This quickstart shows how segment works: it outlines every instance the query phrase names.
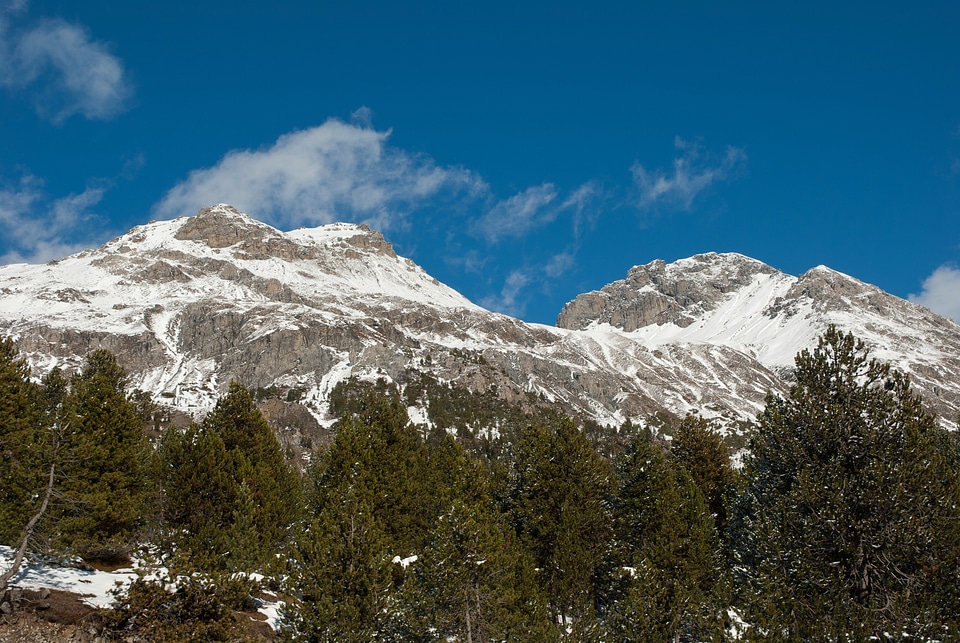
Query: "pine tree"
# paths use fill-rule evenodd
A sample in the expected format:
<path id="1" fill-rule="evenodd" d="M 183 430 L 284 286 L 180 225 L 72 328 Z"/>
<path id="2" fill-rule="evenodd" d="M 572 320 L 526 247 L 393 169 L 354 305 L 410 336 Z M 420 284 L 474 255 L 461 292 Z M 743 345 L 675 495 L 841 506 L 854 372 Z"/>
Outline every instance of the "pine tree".
<path id="1" fill-rule="evenodd" d="M 726 537 L 726 527 L 728 522 L 729 504 L 735 483 L 735 474 L 731 465 L 729 451 L 720 433 L 712 428 L 709 421 L 699 416 L 688 415 L 681 422 L 674 433 L 671 443 L 671 459 L 691 476 L 700 490 L 714 519 L 718 536 L 724 541 Z"/>
<path id="2" fill-rule="evenodd" d="M 439 471 L 433 464 L 428 450 L 415 427 L 411 425 L 405 409 L 399 400 L 372 393 L 357 401 L 359 413 L 344 416 L 337 425 L 337 435 L 321 465 L 315 472 L 314 490 L 311 495 L 310 508 L 314 515 L 322 513 L 329 502 L 337 502 L 338 495 L 359 479 L 374 492 L 372 508 L 394 553 L 403 557 L 413 554 L 422 546 L 434 521 L 441 511 L 445 493 Z"/>
<path id="3" fill-rule="evenodd" d="M 569 418 L 560 418 L 551 424 L 539 423 L 530 425 L 521 433 L 511 474 L 509 497 L 511 520 L 518 535 L 531 552 L 540 576 L 540 586 L 548 599 L 551 619 L 557 623 L 573 624 L 577 627 L 588 627 L 595 613 L 598 574 L 605 555 L 611 533 L 610 498 L 612 494 L 612 483 L 607 464 L 593 449 L 574 423 Z"/>
<path id="4" fill-rule="evenodd" d="M 299 613 L 293 620 L 295 638 L 306 640 L 360 640 L 385 639 L 406 628 L 408 635 L 416 627 L 384 611 L 387 604 L 395 605 L 408 572 L 391 561 L 421 554 L 429 547 L 440 517 L 455 499 L 465 497 L 455 481 L 460 476 L 462 451 L 445 441 L 428 448 L 408 419 L 405 409 L 398 399 L 373 391 L 351 399 L 349 412 L 338 422 L 335 440 L 311 475 L 312 487 L 308 495 L 309 513 L 315 517 L 298 545 L 296 572 L 291 577 L 291 592 L 302 595 Z"/>
<path id="5" fill-rule="evenodd" d="M 195 423 L 182 432 L 170 428 L 163 434 L 159 447 L 160 470 L 164 490 L 163 515 L 171 541 L 167 548 L 177 551 L 181 564 L 188 564 L 203 569 L 217 569 L 223 566 L 230 548 L 225 539 L 234 511 L 237 494 L 237 485 L 227 469 L 227 452 L 222 440 L 216 433 L 204 431 Z"/>
<path id="6" fill-rule="evenodd" d="M 377 455 L 371 438 L 372 428 L 355 417 L 347 416 L 340 421 L 334 442 L 312 474 L 313 485 L 308 498 L 308 509 L 313 518 L 297 542 L 294 570 L 290 576 L 289 591 L 299 599 L 298 609 L 289 617 L 291 639 L 298 641 L 372 641 L 386 619 L 383 614 L 392 585 L 390 547 L 377 512 L 379 490 L 376 478 L 371 474 Z"/>
<path id="7" fill-rule="evenodd" d="M 555 638 L 556 628 L 547 621 L 546 606 L 535 583 L 532 562 L 527 552 L 511 534 L 509 527 L 499 514 L 490 494 L 485 469 L 448 436 L 444 442 L 435 446 L 435 454 L 449 484 L 450 498 L 448 508 L 436 521 L 426 546 L 405 577 L 400 598 L 398 630 L 403 640 L 468 641 L 472 643 L 491 641 L 546 641 Z"/>
<path id="8" fill-rule="evenodd" d="M 245 487 L 250 499 L 258 507 L 255 516 L 255 527 L 268 550 L 286 541 L 290 527 L 297 518 L 300 506 L 302 485 L 298 476 L 284 461 L 282 450 L 272 430 L 247 389 L 233 381 L 228 391 L 202 423 L 203 432 L 216 434 L 223 442 L 228 458 L 228 472 L 236 485 Z"/>
<path id="9" fill-rule="evenodd" d="M 890 632 L 905 636 L 927 636 L 951 638 L 957 636 L 958 530 L 960 499 L 957 472 L 939 450 L 947 439 L 933 416 L 925 412 L 905 377 L 870 357 L 861 341 L 830 326 L 813 352 L 804 350 L 796 358 L 796 381 L 787 400 L 770 396 L 758 422 L 745 465 L 745 487 L 737 502 L 732 531 L 738 568 L 744 571 L 742 602 L 748 621 L 756 625 L 752 636 L 777 640 L 842 639 L 860 640 Z"/>
<path id="10" fill-rule="evenodd" d="M 385 613 L 393 587 L 392 567 L 386 539 L 374 514 L 372 498 L 374 494 L 362 481 L 341 491 L 309 525 L 297 543 L 296 560 L 288 584 L 289 593 L 298 598 L 298 606 L 286 616 L 290 629 L 287 636 L 295 641 L 338 643 L 364 643 L 378 639 L 390 615 Z"/>
<path id="11" fill-rule="evenodd" d="M 0 543 L 12 545 L 21 538 L 23 529 L 35 507 L 34 498 L 44 487 L 42 460 L 37 447 L 41 419 L 37 403 L 38 392 L 29 379 L 29 368 L 25 360 L 21 358 L 14 342 L 9 339 L 0 339 Z"/>
<path id="12" fill-rule="evenodd" d="M 61 490 L 65 501 L 59 517 L 58 540 L 89 558 L 107 558 L 124 555 L 137 537 L 148 492 L 144 469 L 149 450 L 135 406 L 126 398 L 126 374 L 109 351 L 98 349 L 87 356 L 82 370 L 72 378 L 69 392 L 63 401 L 64 445 L 67 459 Z"/>
<path id="13" fill-rule="evenodd" d="M 411 458 L 417 457 L 420 447 L 416 434 L 409 429 L 405 410 L 382 396 L 372 393 L 351 400 L 352 409 L 338 422 L 335 439 L 321 461 L 311 473 L 311 487 L 307 497 L 308 512 L 313 518 L 296 544 L 294 572 L 290 576 L 289 591 L 301 601 L 297 610 L 290 617 L 292 639 L 306 641 L 371 641 L 389 619 L 383 612 L 393 588 L 391 552 L 403 550 L 403 556 L 409 555 L 409 516 L 400 516 L 407 499 L 397 494 L 407 488 Z"/>
<path id="14" fill-rule="evenodd" d="M 618 490 L 615 517 L 616 540 L 619 557 L 625 567 L 620 575 L 621 592 L 607 607 L 604 616 L 608 631 L 625 640 L 656 641 L 679 640 L 708 640 L 719 634 L 724 603 L 721 562 L 713 518 L 698 485 L 688 473 L 670 462 L 661 448 L 640 436 L 636 436 L 617 465 Z"/>
<path id="15" fill-rule="evenodd" d="M 248 571 L 267 565 L 289 537 L 291 527 L 298 517 L 302 495 L 300 477 L 285 464 L 279 443 L 247 390 L 237 383 L 232 383 L 228 392 L 200 424 L 192 426 L 182 433 L 168 430 L 161 440 L 160 451 L 161 468 L 165 492 L 164 516 L 174 540 L 181 549 L 181 562 L 207 570 L 227 569 Z"/>

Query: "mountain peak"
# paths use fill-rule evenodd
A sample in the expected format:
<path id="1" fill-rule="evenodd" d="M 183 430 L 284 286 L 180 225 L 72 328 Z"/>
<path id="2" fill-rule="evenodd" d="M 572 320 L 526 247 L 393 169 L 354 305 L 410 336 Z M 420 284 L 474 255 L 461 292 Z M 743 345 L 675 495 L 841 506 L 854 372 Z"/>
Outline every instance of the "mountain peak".
<path id="1" fill-rule="evenodd" d="M 266 238 L 280 237 L 279 231 L 250 217 L 232 206 L 225 204 L 218 204 L 213 206 L 203 208 L 193 217 L 188 218 L 180 227 L 174 237 L 179 240 L 203 241 L 212 248 L 223 248 L 232 246 L 245 241 L 262 241 Z"/>
<path id="2" fill-rule="evenodd" d="M 597 291 L 581 295 L 563 307 L 557 321 L 557 326 L 570 329 L 583 329 L 595 322 L 606 323 L 629 332 L 651 324 L 673 323 L 684 328 L 705 311 L 711 310 L 725 295 L 751 284 L 757 274 L 771 275 L 779 272 L 768 265 L 740 254 L 711 252 L 667 263 L 660 259 L 630 268 L 625 279 L 614 282 Z"/>

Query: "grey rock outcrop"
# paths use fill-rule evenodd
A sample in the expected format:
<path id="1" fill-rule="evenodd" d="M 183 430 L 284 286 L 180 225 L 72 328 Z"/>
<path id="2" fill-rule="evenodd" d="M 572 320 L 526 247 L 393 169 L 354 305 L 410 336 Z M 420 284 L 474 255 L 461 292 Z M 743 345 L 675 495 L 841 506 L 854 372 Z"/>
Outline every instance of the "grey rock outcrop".
<path id="1" fill-rule="evenodd" d="M 844 322 L 885 352 L 878 355 L 910 373 L 942 418 L 955 418 L 960 405 L 960 333 L 956 324 L 829 269 L 817 268 L 796 279 L 742 255 L 710 253 L 668 264 L 660 260 L 631 269 L 625 279 L 573 299 L 561 312 L 557 328 L 531 324 L 481 309 L 395 253 L 382 235 L 364 226 L 340 224 L 283 233 L 224 205 L 203 209 L 194 217 L 143 225 L 103 246 L 46 266 L 0 267 L 0 333 L 14 336 L 39 376 L 54 366 L 77 368 L 88 351 L 104 346 L 116 354 L 136 385 L 195 418 L 203 415 L 235 379 L 253 389 L 273 387 L 297 392 L 296 402 L 270 401 L 270 413 L 289 453 L 302 454 L 306 444 L 326 440 L 323 427 L 331 422 L 326 401 L 334 384 L 350 376 L 403 382 L 408 368 L 427 371 L 439 380 L 481 391 L 493 390 L 509 401 L 521 403 L 533 397 L 553 402 L 566 411 L 612 424 L 661 412 L 681 416 L 690 410 L 736 422 L 753 419 L 768 392 L 787 393 L 793 353 L 810 346 L 827 322 Z"/>
<path id="2" fill-rule="evenodd" d="M 723 295 L 750 284 L 756 274 L 773 274 L 775 270 L 767 265 L 740 255 L 709 253 L 697 255 L 677 264 L 667 264 L 661 260 L 630 268 L 625 279 L 611 283 L 600 290 L 580 295 L 564 306 L 557 320 L 557 327 L 581 330 L 596 322 L 606 323 L 628 332 L 653 324 L 673 323 L 681 327 L 689 326 L 705 312 L 711 310 Z"/>

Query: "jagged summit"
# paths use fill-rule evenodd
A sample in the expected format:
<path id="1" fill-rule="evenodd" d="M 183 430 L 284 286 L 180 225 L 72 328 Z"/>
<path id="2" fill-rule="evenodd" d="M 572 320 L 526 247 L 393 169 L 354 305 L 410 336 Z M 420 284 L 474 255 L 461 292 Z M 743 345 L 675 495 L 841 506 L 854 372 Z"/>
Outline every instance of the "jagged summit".
<path id="1" fill-rule="evenodd" d="M 681 343 L 729 347 L 749 356 L 789 380 L 797 351 L 811 347 L 830 323 L 854 333 L 867 342 L 875 357 L 909 373 L 920 390 L 926 392 L 929 404 L 951 422 L 960 403 L 960 391 L 946 395 L 944 381 L 960 390 L 960 326 L 922 307 L 889 294 L 876 287 L 822 265 L 795 277 L 742 255 L 709 253 L 669 263 L 657 261 L 630 269 L 626 278 L 576 298 L 565 306 L 558 319 L 558 326 L 574 329 L 591 329 L 608 325 L 627 333 L 645 346 L 671 346 Z"/>
<path id="2" fill-rule="evenodd" d="M 434 302 L 438 305 L 473 307 L 469 301 L 430 277 L 411 261 L 398 257 L 383 236 L 364 225 L 341 223 L 283 232 L 256 220 L 229 205 L 221 204 L 201 209 L 196 216 L 156 222 L 137 227 L 97 249 L 84 252 L 54 263 L 51 276 L 78 270 L 77 264 L 88 264 L 120 280 L 97 277 L 102 284 L 113 282 L 115 288 L 137 284 L 147 286 L 174 282 L 181 285 L 179 296 L 190 300 L 218 291 L 241 302 L 265 297 L 272 300 L 297 301 L 349 297 L 360 294 L 368 297 L 385 298 L 395 297 Z M 66 282 L 75 279 L 64 274 Z"/>
<path id="3" fill-rule="evenodd" d="M 776 275 L 778 271 L 758 261 L 737 253 L 705 253 L 668 264 L 661 259 L 631 268 L 624 280 L 613 282 L 602 289 L 581 295 L 563 307 L 556 326 L 573 329 L 584 329 L 594 323 L 606 323 L 628 332 L 653 324 L 673 323 L 681 327 L 689 326 L 701 315 L 714 308 L 724 295 L 750 284 L 757 275 Z"/>
<path id="4" fill-rule="evenodd" d="M 281 238 L 281 232 L 252 218 L 227 204 L 218 204 L 200 210 L 197 215 L 188 218 L 180 226 L 175 235 L 175 239 L 186 240 L 203 241 L 213 248 L 222 248 L 232 246 L 242 242 L 262 241 L 266 238 Z"/>
<path id="5" fill-rule="evenodd" d="M 876 356 L 911 374 L 932 409 L 951 422 L 960 410 L 960 326 L 840 273 L 819 266 L 796 278 L 738 253 L 707 253 L 669 263 L 660 260 L 631 268 L 625 279 L 575 298 L 560 314 L 557 328 L 523 322 L 485 310 L 433 278 L 410 260 L 396 255 L 382 235 L 362 225 L 340 223 L 282 232 L 222 203 L 202 210 L 195 216 L 144 224 L 101 246 L 46 265 L 0 265 L 0 334 L 15 337 L 38 376 L 57 366 L 75 369 L 90 350 L 103 347 L 113 351 L 131 374 L 131 383 L 190 414 L 203 414 L 234 379 L 252 387 L 274 387 L 302 392 L 302 412 L 323 423 L 332 386 L 349 376 L 406 382 L 409 368 L 428 372 L 436 380 L 481 391 L 494 390 L 509 401 L 543 400 L 609 424 L 664 411 L 680 416 L 691 411 L 735 421 L 752 419 L 769 391 L 786 393 L 796 352 L 812 345 L 830 322 L 867 340 Z"/>

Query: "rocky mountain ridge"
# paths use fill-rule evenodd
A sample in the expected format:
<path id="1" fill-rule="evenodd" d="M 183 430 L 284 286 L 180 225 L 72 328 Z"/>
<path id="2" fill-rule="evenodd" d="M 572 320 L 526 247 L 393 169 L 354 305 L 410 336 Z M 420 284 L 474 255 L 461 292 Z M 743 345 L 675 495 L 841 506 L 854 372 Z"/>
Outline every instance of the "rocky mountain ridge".
<path id="1" fill-rule="evenodd" d="M 609 425 L 663 411 L 680 416 L 692 410 L 733 422 L 752 419 L 768 391 L 787 391 L 793 354 L 811 345 L 829 322 L 863 336 L 879 357 L 910 373 L 932 409 L 951 424 L 960 409 L 960 326 L 849 277 L 821 267 L 795 278 L 742 255 L 707 254 L 669 264 L 660 261 L 631 269 L 626 279 L 578 297 L 565 307 L 555 327 L 527 323 L 480 308 L 394 252 L 383 236 L 362 225 L 340 224 L 281 232 L 223 204 L 185 218 L 142 225 L 100 247 L 43 266 L 19 264 L 0 267 L 0 334 L 13 336 L 39 376 L 55 366 L 75 369 L 90 350 L 103 346 L 116 353 L 136 386 L 192 416 L 202 416 L 234 378 L 252 388 L 274 387 L 297 392 L 297 404 L 320 424 L 330 423 L 328 399 L 334 384 L 348 377 L 403 381 L 409 368 L 425 371 L 441 381 L 479 391 L 492 389 L 509 401 L 541 399 Z"/>

